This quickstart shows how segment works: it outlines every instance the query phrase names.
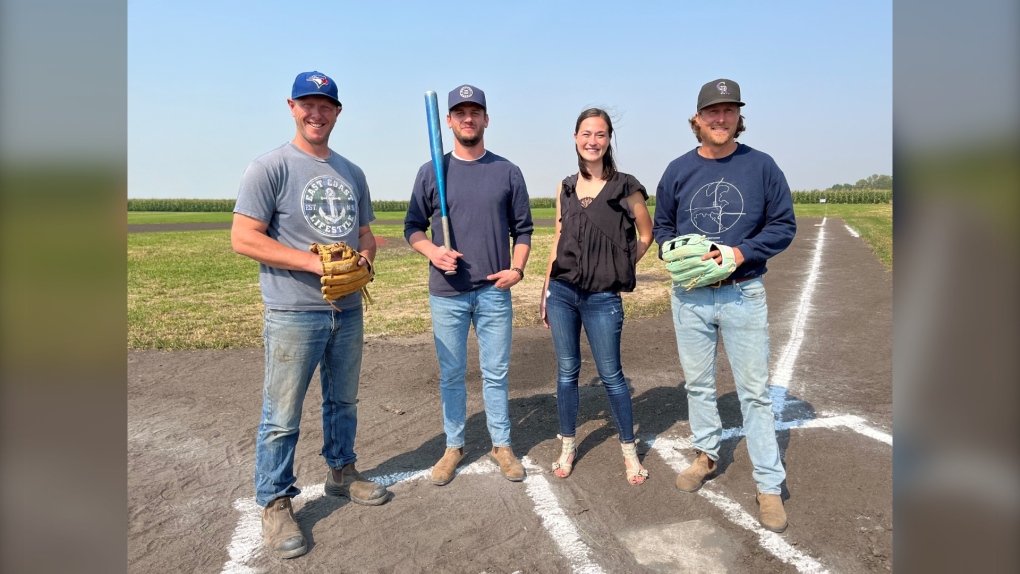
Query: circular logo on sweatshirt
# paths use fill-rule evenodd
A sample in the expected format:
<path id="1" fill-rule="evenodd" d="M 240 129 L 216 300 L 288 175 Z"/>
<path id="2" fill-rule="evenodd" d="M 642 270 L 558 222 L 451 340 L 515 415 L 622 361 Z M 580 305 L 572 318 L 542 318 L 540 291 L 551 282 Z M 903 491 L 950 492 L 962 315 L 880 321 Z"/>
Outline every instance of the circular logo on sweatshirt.
<path id="1" fill-rule="evenodd" d="M 351 232 L 357 226 L 357 202 L 351 186 L 342 178 L 333 175 L 316 177 L 307 184 L 302 193 L 302 206 L 305 219 L 318 233 L 331 238 L 339 238 Z"/>
<path id="2" fill-rule="evenodd" d="M 743 199 L 738 187 L 722 179 L 702 186 L 692 197 L 690 205 L 691 223 L 702 233 L 715 236 L 731 228 L 743 214 Z"/>

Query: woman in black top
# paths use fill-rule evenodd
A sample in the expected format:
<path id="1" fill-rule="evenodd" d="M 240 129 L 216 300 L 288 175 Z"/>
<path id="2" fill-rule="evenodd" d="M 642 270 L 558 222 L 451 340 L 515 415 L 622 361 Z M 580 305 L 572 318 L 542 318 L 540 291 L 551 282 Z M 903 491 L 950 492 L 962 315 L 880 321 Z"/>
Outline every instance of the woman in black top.
<path id="1" fill-rule="evenodd" d="M 636 456 L 631 397 L 621 366 L 620 341 L 623 323 L 622 291 L 633 291 L 635 284 L 635 267 L 652 242 L 652 222 L 646 206 L 647 191 L 634 177 L 617 171 L 611 149 L 612 121 L 604 110 L 593 108 L 581 113 L 575 125 L 575 142 L 580 172 L 567 178 L 560 184 L 557 194 L 555 235 L 540 305 L 543 322 L 551 330 L 558 364 L 557 394 L 561 445 L 561 456 L 552 466 L 554 473 L 561 478 L 569 477 L 576 455 L 575 441 L 580 365 L 580 329 L 584 327 L 600 377 L 606 390 L 624 454 L 628 483 L 641 485 L 648 475 Z"/>

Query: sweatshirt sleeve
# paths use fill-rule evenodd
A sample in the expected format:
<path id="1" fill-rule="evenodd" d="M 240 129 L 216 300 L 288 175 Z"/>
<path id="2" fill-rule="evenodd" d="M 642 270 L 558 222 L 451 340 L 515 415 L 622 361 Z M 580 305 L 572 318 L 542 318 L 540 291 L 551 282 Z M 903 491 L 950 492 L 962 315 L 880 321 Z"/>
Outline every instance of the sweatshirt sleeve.
<path id="1" fill-rule="evenodd" d="M 678 236 L 676 221 L 677 202 L 676 193 L 676 178 L 674 174 L 675 169 L 673 164 L 670 164 L 665 171 L 657 187 L 655 197 L 655 212 L 653 224 L 653 235 L 658 246 L 658 257 L 662 259 L 662 244 Z"/>
<path id="2" fill-rule="evenodd" d="M 762 263 L 783 251 L 791 244 L 796 232 L 796 220 L 794 212 L 791 192 L 784 174 L 774 162 L 770 162 L 763 177 L 766 189 L 765 198 L 765 222 L 760 232 L 746 239 L 736 246 L 742 253 L 746 262 L 753 263 Z"/>
<path id="3" fill-rule="evenodd" d="M 512 197 L 510 219 L 510 233 L 514 245 L 531 245 L 531 238 L 533 231 L 533 224 L 530 207 L 530 199 L 523 176 L 519 169 L 515 166 L 511 171 Z"/>
<path id="4" fill-rule="evenodd" d="M 418 231 L 427 233 L 432 215 L 434 211 L 431 188 L 436 184 L 430 180 L 427 164 L 418 170 L 413 187 L 408 209 L 405 216 L 404 229 L 405 239 L 409 241 L 412 234 Z"/>

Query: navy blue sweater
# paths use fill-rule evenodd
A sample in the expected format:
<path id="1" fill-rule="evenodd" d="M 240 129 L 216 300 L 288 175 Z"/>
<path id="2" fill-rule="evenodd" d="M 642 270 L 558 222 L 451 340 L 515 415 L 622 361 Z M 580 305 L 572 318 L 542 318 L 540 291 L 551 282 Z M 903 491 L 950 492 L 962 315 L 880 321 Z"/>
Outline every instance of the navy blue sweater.
<path id="1" fill-rule="evenodd" d="M 446 196 L 452 249 L 464 255 L 458 261 L 456 274 L 448 276 L 430 264 L 429 290 L 433 296 L 451 296 L 467 292 L 493 283 L 486 276 L 511 268 L 511 238 L 514 244 L 530 245 L 533 228 L 528 192 L 520 168 L 492 152 L 486 152 L 480 159 L 473 161 L 460 160 L 449 153 L 444 156 L 447 189 Z M 427 162 L 418 171 L 404 225 L 405 238 L 409 240 L 415 231 L 425 232 L 431 226 L 433 243 L 437 246 L 444 245 L 439 199 L 432 162 Z"/>
<path id="2" fill-rule="evenodd" d="M 667 167 L 657 188 L 653 234 L 660 247 L 665 242 L 678 236 L 692 233 L 704 235 L 713 241 L 739 249 L 746 261 L 730 276 L 735 279 L 763 275 L 766 271 L 766 261 L 789 246 L 797 230 L 790 190 L 784 175 L 770 156 L 739 143 L 737 150 L 728 157 L 716 160 L 701 157 L 695 149 L 672 161 Z"/>

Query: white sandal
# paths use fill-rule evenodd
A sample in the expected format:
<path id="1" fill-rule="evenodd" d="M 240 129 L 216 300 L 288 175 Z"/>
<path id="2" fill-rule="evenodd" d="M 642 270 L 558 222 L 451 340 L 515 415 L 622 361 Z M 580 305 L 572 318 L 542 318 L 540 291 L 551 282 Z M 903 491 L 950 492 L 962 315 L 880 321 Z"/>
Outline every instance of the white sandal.
<path id="1" fill-rule="evenodd" d="M 625 459 L 627 480 L 630 485 L 639 485 L 643 484 L 649 475 L 648 471 L 642 466 L 637 456 L 636 449 L 637 439 L 635 442 L 627 444 L 621 443 L 623 454 Z M 639 470 L 631 470 L 636 466 Z M 640 481 L 634 481 L 640 477 Z"/>
<path id="2" fill-rule="evenodd" d="M 573 463 L 576 458 L 577 451 L 575 444 L 575 437 L 563 437 L 557 433 L 557 438 L 561 440 L 561 452 L 558 460 L 551 465 L 553 472 L 560 470 L 565 470 L 567 474 L 563 476 L 556 474 L 559 478 L 568 478 L 572 470 Z"/>

